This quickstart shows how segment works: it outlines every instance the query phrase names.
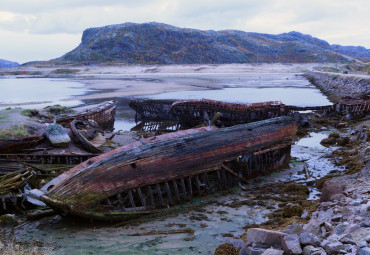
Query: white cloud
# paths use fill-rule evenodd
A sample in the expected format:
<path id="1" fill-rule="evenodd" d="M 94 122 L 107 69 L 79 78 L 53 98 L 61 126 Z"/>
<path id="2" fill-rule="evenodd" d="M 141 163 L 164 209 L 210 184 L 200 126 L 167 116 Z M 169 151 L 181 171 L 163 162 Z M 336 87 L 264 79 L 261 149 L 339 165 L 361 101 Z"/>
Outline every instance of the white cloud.
<path id="1" fill-rule="evenodd" d="M 78 42 L 84 29 L 91 27 L 102 26 L 127 22 L 134 22 L 138 23 L 156 21 L 182 27 L 187 27 L 208 30 L 238 29 L 246 31 L 266 33 L 282 33 L 294 30 L 313 35 L 329 42 L 345 45 L 362 45 L 370 49 L 370 35 L 368 26 L 370 22 L 370 0 L 301 0 L 297 1 L 287 0 L 140 0 L 136 1 L 128 0 L 31 0 L 1 0 L 0 23 L 0 46 L 6 46 L 6 53 L 4 48 L 0 49 L 0 58 L 6 58 L 23 62 L 35 59 L 48 59 L 57 57 L 74 48 Z M 20 47 L 25 47 L 29 52 L 18 54 Z M 19 45 L 18 41 L 31 41 L 26 45 Z M 47 45 L 43 44 L 43 40 L 51 42 Z M 65 44 L 58 43 L 62 37 Z M 13 51 L 14 55 L 6 54 Z"/>

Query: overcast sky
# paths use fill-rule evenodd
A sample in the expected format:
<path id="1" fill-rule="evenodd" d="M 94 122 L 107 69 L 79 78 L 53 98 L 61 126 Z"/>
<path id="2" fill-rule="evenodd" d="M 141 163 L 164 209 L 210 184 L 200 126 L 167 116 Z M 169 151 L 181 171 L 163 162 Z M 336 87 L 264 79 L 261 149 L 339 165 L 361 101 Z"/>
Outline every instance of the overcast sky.
<path id="1" fill-rule="evenodd" d="M 269 33 L 276 34 L 292 31 L 297 31 L 314 36 L 327 41 L 331 44 L 362 46 L 370 49 L 370 0 L 0 0 L 0 59 L 5 59 L 21 63 L 37 60 L 47 60 L 58 57 L 75 48 L 80 42 L 83 29 L 127 22 L 135 22 L 139 23 L 155 21 L 177 26 L 208 30 L 236 29 L 251 32 Z"/>

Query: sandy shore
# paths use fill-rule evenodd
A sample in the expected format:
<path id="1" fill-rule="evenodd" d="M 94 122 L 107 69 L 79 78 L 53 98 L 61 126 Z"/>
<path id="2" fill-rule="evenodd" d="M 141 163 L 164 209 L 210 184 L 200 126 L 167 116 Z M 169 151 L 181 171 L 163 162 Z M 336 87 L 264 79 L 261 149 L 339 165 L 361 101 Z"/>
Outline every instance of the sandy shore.
<path id="1" fill-rule="evenodd" d="M 211 65 L 150 65 L 146 66 L 138 65 L 131 66 L 123 65 L 70 66 L 57 66 L 41 64 L 35 64 L 31 66 L 22 66 L 14 68 L 4 69 L 0 70 L 0 77 L 9 78 L 61 78 L 83 83 L 89 92 L 85 95 L 64 99 L 67 100 L 79 100 L 120 97 L 142 96 L 168 92 L 213 89 L 219 89 L 230 85 L 239 87 L 248 86 L 270 86 L 275 83 L 286 84 L 286 86 L 297 85 L 308 85 L 307 81 L 297 75 L 313 69 L 318 64 L 233 64 Z"/>

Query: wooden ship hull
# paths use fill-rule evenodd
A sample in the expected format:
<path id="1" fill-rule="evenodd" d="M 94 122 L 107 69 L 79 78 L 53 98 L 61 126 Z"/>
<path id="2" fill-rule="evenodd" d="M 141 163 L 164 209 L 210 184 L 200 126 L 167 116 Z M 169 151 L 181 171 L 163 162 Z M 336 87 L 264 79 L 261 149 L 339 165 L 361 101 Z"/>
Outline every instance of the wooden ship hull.
<path id="1" fill-rule="evenodd" d="M 171 105 L 177 100 L 169 99 L 161 99 L 157 100 L 147 99 L 132 98 L 129 102 L 129 107 L 136 111 L 135 120 L 136 122 L 143 121 L 155 121 L 176 120 L 176 117 L 171 114 L 170 109 Z"/>
<path id="2" fill-rule="evenodd" d="M 12 153 L 16 153 L 29 148 L 37 144 L 43 140 L 45 136 L 41 135 L 34 135 L 32 136 L 22 137 L 17 139 L 11 140 L 1 140 L 0 143 L 0 153 L 3 154 Z"/>
<path id="3" fill-rule="evenodd" d="M 72 132 L 84 148 L 88 151 L 92 153 L 99 153 L 103 152 L 98 148 L 105 143 L 105 139 L 99 126 L 96 126 L 96 123 L 95 123 L 90 120 L 73 120 L 70 125 Z"/>
<path id="4" fill-rule="evenodd" d="M 200 125 L 204 122 L 217 122 L 217 125 L 226 127 L 239 124 L 243 124 L 275 117 L 287 115 L 287 111 L 285 109 L 285 105 L 279 101 L 261 102 L 262 103 L 244 104 L 229 103 L 206 99 L 196 99 L 194 100 L 183 100 L 174 102 L 171 107 L 171 111 L 178 119 L 180 124 L 188 127 Z"/>
<path id="5" fill-rule="evenodd" d="M 116 100 L 112 100 L 104 103 L 95 108 L 86 111 L 72 116 L 63 117 L 56 120 L 57 123 L 65 127 L 69 127 L 71 122 L 75 119 L 86 120 L 92 120 L 96 122 L 99 126 L 106 130 L 113 130 L 114 123 L 115 119 L 115 115 L 117 107 L 117 102 Z"/>
<path id="6" fill-rule="evenodd" d="M 88 218 L 111 220 L 121 220 L 135 216 L 152 213 L 189 200 L 194 195 L 199 195 L 235 185 L 235 178 L 239 181 L 251 175 L 281 166 L 288 162 L 290 153 L 290 143 L 292 136 L 296 129 L 296 125 L 292 118 L 285 116 L 262 121 L 204 132 L 198 132 L 187 135 L 157 141 L 139 146 L 134 146 L 130 149 L 119 149 L 89 160 L 65 173 L 63 177 L 56 181 L 54 186 L 46 187 L 45 193 L 40 195 L 40 199 L 53 208 L 63 213 L 76 215 Z M 237 160 L 245 164 L 236 173 L 228 165 Z"/>

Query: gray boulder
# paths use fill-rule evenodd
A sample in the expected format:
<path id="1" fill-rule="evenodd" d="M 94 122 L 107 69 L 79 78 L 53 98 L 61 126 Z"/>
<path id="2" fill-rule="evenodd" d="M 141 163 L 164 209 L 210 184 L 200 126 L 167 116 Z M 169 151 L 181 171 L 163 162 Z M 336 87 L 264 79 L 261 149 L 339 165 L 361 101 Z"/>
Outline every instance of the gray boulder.
<path id="1" fill-rule="evenodd" d="M 282 247 L 285 253 L 288 254 L 300 254 L 302 253 L 302 249 L 300 243 L 299 238 L 297 234 L 293 234 L 291 235 L 285 236 L 282 241 Z"/>
<path id="2" fill-rule="evenodd" d="M 335 242 L 331 242 L 329 243 L 324 247 L 326 252 L 329 254 L 336 254 L 340 253 L 341 250 L 344 250 L 345 247 L 344 246 L 341 242 L 337 241 Z"/>
<path id="3" fill-rule="evenodd" d="M 267 249 L 255 247 L 251 247 L 246 245 L 240 250 L 239 255 L 259 255 L 263 254 L 266 250 Z"/>
<path id="4" fill-rule="evenodd" d="M 274 248 L 270 248 L 266 250 L 262 255 L 282 255 L 285 253 L 281 250 L 273 249 Z"/>
<path id="5" fill-rule="evenodd" d="M 343 191 L 341 186 L 339 183 L 332 181 L 326 181 L 323 186 L 322 193 L 320 200 L 320 202 L 324 202 L 331 201 L 331 197 L 337 194 L 343 194 Z"/>
<path id="6" fill-rule="evenodd" d="M 302 233 L 299 238 L 301 245 L 306 246 L 306 245 L 310 245 L 315 246 L 315 247 L 320 246 L 320 239 L 316 236 L 311 233 L 307 232 L 303 233 Z"/>
<path id="7" fill-rule="evenodd" d="M 58 124 L 50 124 L 47 128 L 45 134 L 45 135 L 52 145 L 53 147 L 64 148 L 68 147 L 71 141 L 70 137 L 64 132 L 63 127 Z"/>
<path id="8" fill-rule="evenodd" d="M 247 230 L 247 244 L 257 244 L 257 245 L 261 244 L 269 247 L 271 246 L 276 247 L 280 247 L 283 239 L 287 234 L 281 232 L 268 230 L 259 228 L 251 228 Z"/>
<path id="9" fill-rule="evenodd" d="M 370 255 L 370 248 L 368 247 L 363 247 L 365 248 L 361 248 L 359 252 L 359 255 Z"/>
<path id="10" fill-rule="evenodd" d="M 303 255 L 310 255 L 314 252 L 317 251 L 317 248 L 313 247 L 315 246 L 309 245 L 303 248 Z"/>

